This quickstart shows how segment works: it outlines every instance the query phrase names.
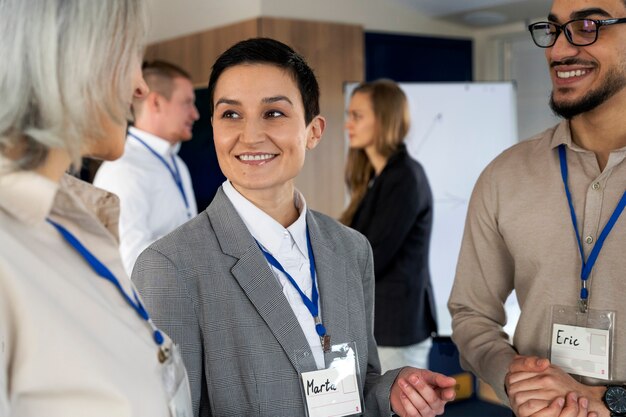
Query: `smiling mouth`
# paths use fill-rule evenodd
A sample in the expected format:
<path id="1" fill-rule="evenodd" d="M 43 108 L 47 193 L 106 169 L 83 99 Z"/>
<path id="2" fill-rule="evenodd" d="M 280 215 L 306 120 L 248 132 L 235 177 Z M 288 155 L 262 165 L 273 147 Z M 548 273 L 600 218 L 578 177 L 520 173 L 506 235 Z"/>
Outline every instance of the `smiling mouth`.
<path id="1" fill-rule="evenodd" d="M 574 70 L 570 71 L 556 71 L 557 78 L 562 79 L 567 79 L 575 77 L 580 77 L 586 75 L 588 72 L 588 70 Z"/>
<path id="2" fill-rule="evenodd" d="M 237 156 L 237 158 L 242 161 L 266 161 L 272 159 L 278 155 L 276 154 L 254 154 L 256 155 L 248 154 L 244 154 Z"/>

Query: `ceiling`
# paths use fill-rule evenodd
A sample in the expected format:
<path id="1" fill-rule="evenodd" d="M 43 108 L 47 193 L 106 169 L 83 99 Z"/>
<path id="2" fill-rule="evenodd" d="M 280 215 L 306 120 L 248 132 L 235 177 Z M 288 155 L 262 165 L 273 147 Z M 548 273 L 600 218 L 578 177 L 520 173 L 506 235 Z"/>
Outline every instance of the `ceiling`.
<path id="1" fill-rule="evenodd" d="M 521 21 L 525 21 L 547 16 L 553 0 L 528 0 L 524 1 L 514 0 L 395 0 L 428 16 L 469 27 L 486 27 Z"/>

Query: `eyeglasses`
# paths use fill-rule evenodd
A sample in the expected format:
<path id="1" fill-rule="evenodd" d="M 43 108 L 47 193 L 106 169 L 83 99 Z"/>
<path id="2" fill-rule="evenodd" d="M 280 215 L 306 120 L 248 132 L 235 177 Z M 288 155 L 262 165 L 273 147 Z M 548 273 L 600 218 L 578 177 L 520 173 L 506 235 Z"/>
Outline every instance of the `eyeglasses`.
<path id="1" fill-rule="evenodd" d="M 550 22 L 539 22 L 529 25 L 528 28 L 536 45 L 542 48 L 548 48 L 553 46 L 561 32 L 563 31 L 569 43 L 575 46 L 587 46 L 592 44 L 597 41 L 598 37 L 599 28 L 603 26 L 626 23 L 626 18 L 614 18 L 604 20 L 582 19 L 572 20 L 562 25 Z"/>

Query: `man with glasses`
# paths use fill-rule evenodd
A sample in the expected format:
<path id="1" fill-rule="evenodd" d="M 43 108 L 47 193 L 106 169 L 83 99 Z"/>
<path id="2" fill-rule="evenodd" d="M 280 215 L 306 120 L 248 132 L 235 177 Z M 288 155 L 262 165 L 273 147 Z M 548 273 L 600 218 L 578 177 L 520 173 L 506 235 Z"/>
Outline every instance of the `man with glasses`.
<path id="1" fill-rule="evenodd" d="M 626 214 L 621 213 L 626 205 L 626 27 L 626 5 L 623 0 L 554 0 L 548 20 L 529 25 L 533 41 L 545 51 L 553 86 L 550 102 L 553 111 L 564 119 L 560 124 L 507 150 L 489 165 L 478 180 L 471 199 L 455 282 L 448 304 L 453 318 L 453 339 L 459 348 L 463 365 L 492 386 L 503 401 L 508 402 L 517 416 L 626 416 L 626 330 Z M 514 289 L 522 312 L 512 342 L 502 330 L 506 322 L 504 303 Z"/>

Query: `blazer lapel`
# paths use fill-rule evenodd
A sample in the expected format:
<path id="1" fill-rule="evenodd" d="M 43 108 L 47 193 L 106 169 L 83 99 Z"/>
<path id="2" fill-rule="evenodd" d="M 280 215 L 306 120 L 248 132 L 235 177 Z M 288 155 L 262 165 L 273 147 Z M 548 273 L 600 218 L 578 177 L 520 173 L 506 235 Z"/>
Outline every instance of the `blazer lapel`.
<path id="1" fill-rule="evenodd" d="M 316 369 L 316 365 L 306 338 L 292 309 L 283 293 L 280 285 L 262 253 L 241 219 L 220 187 L 213 202 L 206 211 L 208 215 L 219 242 L 224 253 L 239 259 L 231 271 L 244 293 L 249 299 L 274 335 L 292 364 L 299 373 Z M 298 352 L 306 352 L 306 355 L 298 355 Z"/>
<path id="2" fill-rule="evenodd" d="M 339 335 L 347 335 L 348 312 L 347 307 L 348 302 L 347 277 L 348 272 L 346 263 L 337 255 L 337 251 L 333 248 L 334 241 L 325 230 L 321 229 L 310 210 L 307 214 L 307 224 L 311 238 L 312 249 L 314 254 L 318 287 L 320 296 L 322 321 L 331 339 L 331 344 L 350 342 L 350 340 L 341 340 Z M 333 339 L 333 335 L 338 336 Z"/>

